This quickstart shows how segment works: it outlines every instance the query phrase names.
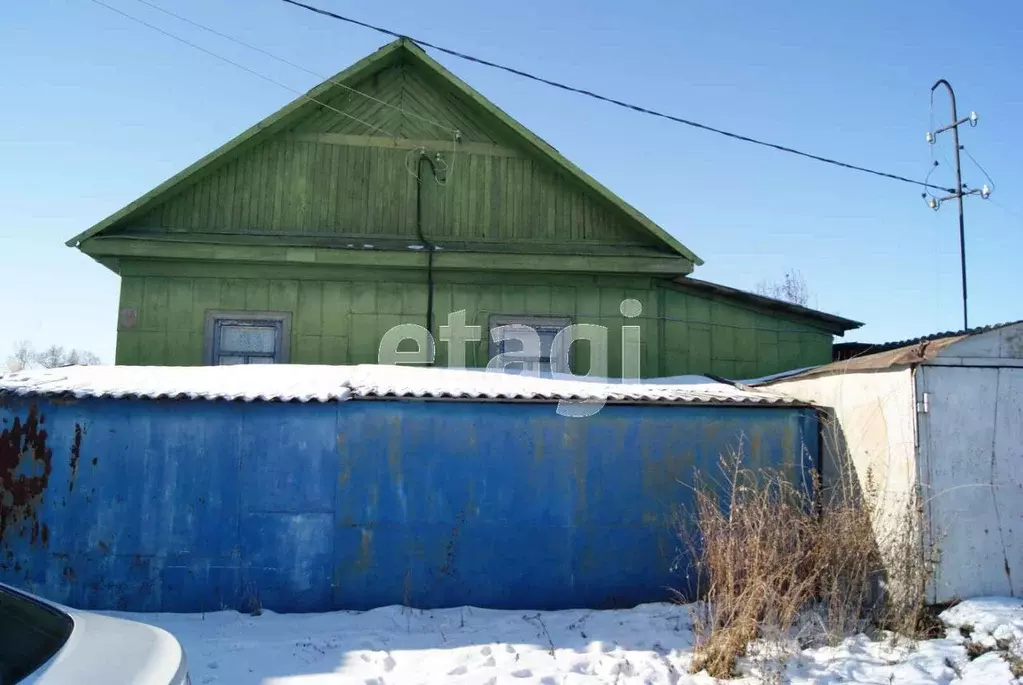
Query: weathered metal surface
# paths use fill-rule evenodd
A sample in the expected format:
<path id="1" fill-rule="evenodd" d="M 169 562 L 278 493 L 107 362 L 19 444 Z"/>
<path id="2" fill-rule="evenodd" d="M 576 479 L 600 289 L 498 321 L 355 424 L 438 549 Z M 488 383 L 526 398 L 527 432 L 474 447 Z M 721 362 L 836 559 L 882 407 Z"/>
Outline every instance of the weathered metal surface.
<path id="1" fill-rule="evenodd" d="M 386 401 L 309 404 L 88 400 L 64 403 L 41 397 L 36 411 L 26 398 L 10 398 L 0 412 L 4 427 L 46 415 L 48 479 L 32 511 L 46 538 L 18 526 L 8 527 L 0 541 L 0 579 L 76 607 L 109 609 L 191 611 L 258 605 L 278 611 L 357 609 L 404 603 L 422 607 L 461 605 L 550 608 L 619 606 L 667 598 L 669 587 L 686 590 L 687 578 L 671 571 L 680 548 L 667 524 L 673 508 L 687 503 L 694 471 L 716 468 L 719 454 L 744 442 L 754 463 L 807 469 L 816 459 L 816 416 L 810 409 L 790 407 L 608 406 L 590 419 L 561 418 L 550 405 L 459 402 Z M 24 463 L 25 439 L 20 438 L 19 465 Z M 38 433 L 28 452 L 39 449 Z"/>
<path id="2" fill-rule="evenodd" d="M 36 510 L 41 505 L 43 494 L 48 484 L 52 466 L 52 453 L 47 444 L 47 432 L 44 427 L 45 419 L 35 404 L 30 404 L 24 416 L 0 417 L 0 541 L 8 532 L 28 536 L 32 545 L 39 539 L 45 545 L 48 541 L 49 532 L 45 524 L 40 525 Z"/>
<path id="3" fill-rule="evenodd" d="M 927 392 L 927 412 L 919 414 L 921 459 L 930 536 L 940 552 L 933 582 L 934 601 L 981 596 L 1019 596 L 1023 588 L 1023 397 L 1023 368 L 965 368 L 925 366 L 918 370 L 917 395 L 920 401 Z"/>

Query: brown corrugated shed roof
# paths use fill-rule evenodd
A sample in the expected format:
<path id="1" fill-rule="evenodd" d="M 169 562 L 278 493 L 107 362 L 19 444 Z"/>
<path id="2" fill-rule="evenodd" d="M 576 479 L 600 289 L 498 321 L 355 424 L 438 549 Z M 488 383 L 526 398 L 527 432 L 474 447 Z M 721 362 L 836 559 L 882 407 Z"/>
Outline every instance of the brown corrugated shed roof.
<path id="1" fill-rule="evenodd" d="M 838 360 L 826 365 L 794 372 L 788 375 L 781 374 L 751 385 L 769 385 L 777 382 L 808 378 L 836 373 L 874 371 L 923 363 L 934 358 L 945 348 L 968 337 L 1023 323 L 1023 319 L 1015 321 L 951 332 L 938 333 L 907 340 L 873 345 L 861 343 L 849 343 L 835 345 L 835 355 Z M 844 350 L 852 351 L 858 348 L 859 354 L 840 356 Z"/>

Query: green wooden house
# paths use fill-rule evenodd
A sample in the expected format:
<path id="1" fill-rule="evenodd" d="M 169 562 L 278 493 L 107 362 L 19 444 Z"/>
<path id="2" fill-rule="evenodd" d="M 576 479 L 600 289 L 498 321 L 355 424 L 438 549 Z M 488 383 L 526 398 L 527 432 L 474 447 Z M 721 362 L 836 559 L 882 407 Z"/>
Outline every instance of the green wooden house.
<path id="1" fill-rule="evenodd" d="M 609 373 L 620 373 L 622 324 L 640 327 L 641 374 L 645 377 L 700 373 L 732 377 L 752 377 L 831 361 L 832 339 L 860 323 L 694 279 L 688 275 L 703 261 L 671 235 L 586 174 L 404 38 L 391 43 L 276 112 L 134 202 L 68 242 L 121 276 L 116 359 L 117 364 L 184 365 L 266 362 L 316 364 L 376 363 L 382 334 L 402 322 L 428 326 L 436 337 L 449 312 L 464 310 L 467 323 L 482 327 L 481 341 L 466 345 L 466 364 L 484 367 L 496 351 L 488 329 L 522 322 L 542 332 L 576 322 L 607 326 Z M 637 299 L 643 308 L 639 316 L 623 317 L 622 301 Z M 436 365 L 447 364 L 447 346 L 436 345 Z"/>

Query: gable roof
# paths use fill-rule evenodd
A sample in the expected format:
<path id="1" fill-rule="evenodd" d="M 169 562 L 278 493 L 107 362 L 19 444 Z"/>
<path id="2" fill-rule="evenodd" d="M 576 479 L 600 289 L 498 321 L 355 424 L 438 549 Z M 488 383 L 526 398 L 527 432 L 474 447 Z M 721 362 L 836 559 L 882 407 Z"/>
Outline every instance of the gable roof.
<path id="1" fill-rule="evenodd" d="M 560 154 L 557 150 L 527 129 L 481 94 L 430 57 L 417 45 L 407 38 L 401 38 L 388 44 L 299 97 L 115 213 L 67 241 L 66 245 L 74 247 L 132 216 L 136 216 L 153 207 L 186 185 L 198 174 L 268 138 L 339 89 L 351 87 L 388 67 L 403 61 L 422 68 L 437 77 L 477 109 L 483 111 L 509 130 L 514 138 L 531 154 L 550 163 L 607 203 L 633 224 L 673 251 L 697 265 L 704 261 L 663 229 Z"/>

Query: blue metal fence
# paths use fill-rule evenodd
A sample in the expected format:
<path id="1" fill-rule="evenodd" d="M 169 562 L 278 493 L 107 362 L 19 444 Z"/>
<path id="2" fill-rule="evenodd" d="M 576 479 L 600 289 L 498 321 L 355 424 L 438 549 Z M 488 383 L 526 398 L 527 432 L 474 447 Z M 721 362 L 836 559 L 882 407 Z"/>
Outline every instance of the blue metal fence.
<path id="1" fill-rule="evenodd" d="M 671 571 L 680 547 L 668 524 L 673 508 L 690 502 L 694 471 L 716 469 L 720 454 L 741 444 L 754 464 L 810 469 L 817 455 L 817 417 L 811 409 L 780 406 L 608 406 L 590 419 L 559 417 L 551 404 L 408 400 L 319 403 L 27 399 L 7 397 L 0 406 L 0 580 L 76 607 L 144 611 L 192 611 L 259 606 L 279 611 L 358 609 L 405 603 L 421 607 L 469 605 L 499 608 L 619 607 L 668 597 L 668 588 L 688 589 L 687 578 Z"/>

